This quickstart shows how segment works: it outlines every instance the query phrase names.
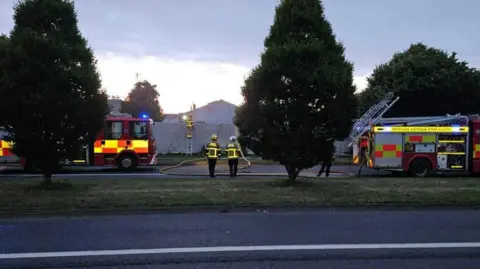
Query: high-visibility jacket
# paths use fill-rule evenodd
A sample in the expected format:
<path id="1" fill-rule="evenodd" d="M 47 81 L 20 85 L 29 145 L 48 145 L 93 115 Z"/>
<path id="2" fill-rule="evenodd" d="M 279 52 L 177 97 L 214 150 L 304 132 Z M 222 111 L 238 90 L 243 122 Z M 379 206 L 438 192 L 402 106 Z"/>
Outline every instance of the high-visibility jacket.
<path id="1" fill-rule="evenodd" d="M 216 142 L 211 142 L 206 145 L 207 154 L 207 158 L 212 159 L 216 159 L 219 157 L 220 153 L 220 145 Z"/>
<path id="2" fill-rule="evenodd" d="M 239 158 L 240 150 L 239 146 L 235 143 L 229 143 L 226 148 L 227 154 L 228 159 L 237 159 Z"/>

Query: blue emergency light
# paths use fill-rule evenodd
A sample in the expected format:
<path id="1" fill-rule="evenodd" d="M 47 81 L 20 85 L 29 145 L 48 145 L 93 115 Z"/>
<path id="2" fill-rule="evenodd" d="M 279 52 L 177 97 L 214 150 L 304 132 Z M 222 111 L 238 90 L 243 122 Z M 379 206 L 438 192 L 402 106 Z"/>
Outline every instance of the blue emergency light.
<path id="1" fill-rule="evenodd" d="M 148 118 L 148 115 L 146 114 L 141 114 L 141 118 L 146 119 Z"/>

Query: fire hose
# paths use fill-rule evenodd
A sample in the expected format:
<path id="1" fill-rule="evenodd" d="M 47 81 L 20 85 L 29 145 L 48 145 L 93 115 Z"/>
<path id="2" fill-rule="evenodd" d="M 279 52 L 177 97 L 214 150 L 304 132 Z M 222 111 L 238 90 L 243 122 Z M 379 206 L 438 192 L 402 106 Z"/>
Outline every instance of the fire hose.
<path id="1" fill-rule="evenodd" d="M 176 165 L 165 167 L 161 169 L 160 168 L 160 172 L 164 172 L 164 171 L 180 167 L 185 164 L 191 162 L 206 161 L 207 159 L 207 157 L 203 157 L 199 158 L 196 158 L 185 160 Z M 239 171 L 242 170 L 246 170 L 243 172 L 249 173 L 251 172 L 247 169 L 251 167 L 251 163 L 244 155 L 242 150 L 240 148 L 240 153 L 241 157 L 245 162 L 246 163 L 245 166 L 238 169 Z M 225 169 L 226 170 L 222 170 L 223 172 L 230 171 Z"/>

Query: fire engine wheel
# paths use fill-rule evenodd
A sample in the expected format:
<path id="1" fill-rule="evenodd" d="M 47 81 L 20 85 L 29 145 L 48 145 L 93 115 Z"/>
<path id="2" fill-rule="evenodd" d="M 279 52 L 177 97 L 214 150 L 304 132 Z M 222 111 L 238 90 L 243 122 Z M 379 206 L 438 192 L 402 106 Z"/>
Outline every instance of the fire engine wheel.
<path id="1" fill-rule="evenodd" d="M 120 157 L 118 161 L 118 167 L 122 170 L 128 170 L 130 171 L 136 169 L 138 165 L 137 161 L 135 157 L 131 155 L 124 155 Z"/>
<path id="2" fill-rule="evenodd" d="M 417 159 L 412 162 L 410 166 L 409 172 L 411 176 L 418 177 L 426 177 L 431 174 L 430 173 L 432 168 L 431 162 L 429 160 L 425 159 Z"/>

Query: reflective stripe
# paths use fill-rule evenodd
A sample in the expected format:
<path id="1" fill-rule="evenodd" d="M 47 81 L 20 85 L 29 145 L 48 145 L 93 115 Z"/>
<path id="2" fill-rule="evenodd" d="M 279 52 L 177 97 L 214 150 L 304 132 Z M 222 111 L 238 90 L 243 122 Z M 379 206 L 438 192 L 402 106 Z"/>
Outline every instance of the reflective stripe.
<path id="1" fill-rule="evenodd" d="M 99 154 L 116 154 L 121 152 L 126 149 L 132 150 L 139 154 L 148 153 L 149 140 L 129 140 L 130 144 L 127 143 L 127 140 L 96 140 L 94 143 L 94 153 Z M 105 143 L 102 145 L 102 141 Z"/>
<path id="2" fill-rule="evenodd" d="M 3 140 L 1 140 L 1 146 L 0 146 L 2 149 L 7 148 L 12 148 L 13 145 L 14 144 Z"/>
<path id="3" fill-rule="evenodd" d="M 421 135 L 407 134 L 405 137 L 405 141 L 411 143 L 435 143 L 436 141 L 436 135 Z"/>
<path id="4" fill-rule="evenodd" d="M 227 153 L 228 159 L 237 159 L 239 158 L 238 153 L 238 149 L 235 144 L 228 144 L 227 147 Z"/>
<path id="5" fill-rule="evenodd" d="M 94 143 L 94 153 L 102 153 L 102 147 L 101 140 L 96 140 Z"/>
<path id="6" fill-rule="evenodd" d="M 207 150 L 207 157 L 210 158 L 214 158 L 214 159 L 218 158 L 218 154 L 220 149 L 218 147 L 216 143 L 209 143 L 206 148 Z"/>
<path id="7" fill-rule="evenodd" d="M 208 157 L 211 158 L 218 158 L 218 149 L 216 148 L 207 148 L 208 152 Z"/>
<path id="8" fill-rule="evenodd" d="M 373 139 L 372 134 L 374 133 L 370 132 L 369 131 L 368 136 L 369 141 L 366 153 L 368 160 L 367 164 L 369 168 L 373 168 L 374 166 L 374 161 L 373 163 L 374 156 L 373 158 L 374 150 L 372 148 Z"/>
<path id="9" fill-rule="evenodd" d="M 132 140 L 131 143 L 131 147 L 130 145 L 129 149 L 134 150 L 137 154 L 148 153 L 148 140 Z"/>
<path id="10" fill-rule="evenodd" d="M 13 143 L 8 142 L 3 140 L 0 140 L 0 156 L 11 156 L 15 155 L 11 152 L 11 148 L 13 147 Z"/>
<path id="11" fill-rule="evenodd" d="M 480 159 L 480 144 L 475 144 L 474 147 L 474 154 L 473 154 L 475 159 Z"/>
<path id="12" fill-rule="evenodd" d="M 402 157 L 402 145 L 396 144 L 376 144 L 375 147 L 375 158 L 398 158 Z"/>

